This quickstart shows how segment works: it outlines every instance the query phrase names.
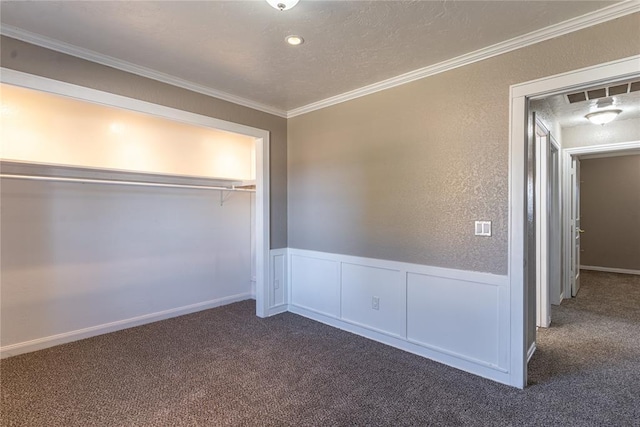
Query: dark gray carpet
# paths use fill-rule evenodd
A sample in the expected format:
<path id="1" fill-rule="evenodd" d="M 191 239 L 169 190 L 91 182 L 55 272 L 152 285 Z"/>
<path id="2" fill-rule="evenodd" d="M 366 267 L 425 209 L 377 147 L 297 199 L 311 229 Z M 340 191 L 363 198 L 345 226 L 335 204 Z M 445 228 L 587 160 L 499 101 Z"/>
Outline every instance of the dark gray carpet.
<path id="1" fill-rule="evenodd" d="M 553 327 L 539 333 L 539 348 L 530 364 L 530 386 L 522 392 L 288 313 L 267 319 L 254 317 L 254 303 L 248 301 L 7 359 L 0 362 L 2 426 L 318 426 L 382 425 L 387 426 L 529 425 L 544 426 L 640 426 L 640 276 L 631 276 L 585 272 L 580 297 L 553 309 Z"/>

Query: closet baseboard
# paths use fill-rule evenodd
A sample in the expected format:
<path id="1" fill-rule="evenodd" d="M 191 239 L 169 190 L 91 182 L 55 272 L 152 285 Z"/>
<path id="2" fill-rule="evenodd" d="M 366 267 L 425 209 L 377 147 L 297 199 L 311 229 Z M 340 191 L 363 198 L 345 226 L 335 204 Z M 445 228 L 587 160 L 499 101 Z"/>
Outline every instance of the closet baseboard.
<path id="1" fill-rule="evenodd" d="M 581 265 L 580 268 L 582 270 L 596 271 L 603 272 L 607 272 L 623 274 L 640 275 L 640 270 L 630 269 L 615 268 L 596 266 L 589 266 Z"/>
<path id="2" fill-rule="evenodd" d="M 96 336 L 154 322 L 184 315 L 233 303 L 249 299 L 251 298 L 251 294 L 247 292 L 230 296 L 166 310 L 85 328 L 23 342 L 0 347 L 0 358 L 5 358 L 31 352 Z"/>

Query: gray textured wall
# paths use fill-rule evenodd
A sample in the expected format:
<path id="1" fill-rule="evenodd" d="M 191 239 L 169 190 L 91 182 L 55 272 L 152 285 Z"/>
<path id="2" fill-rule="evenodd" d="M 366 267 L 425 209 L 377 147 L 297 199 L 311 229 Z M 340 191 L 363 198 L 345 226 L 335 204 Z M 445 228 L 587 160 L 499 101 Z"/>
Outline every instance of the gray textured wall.
<path id="1" fill-rule="evenodd" d="M 640 270 L 640 155 L 624 156 L 581 160 L 581 228 L 586 230 L 581 239 L 581 264 L 587 266 L 595 266 L 636 270 Z"/>
<path id="2" fill-rule="evenodd" d="M 473 64 L 290 119 L 288 127 L 289 195 L 289 247 L 503 274 L 507 273 L 509 85 L 515 84 L 640 53 L 640 14 L 634 14 Z M 493 236 L 489 238 L 473 236 L 473 221 L 478 219 L 493 220 Z"/>
<path id="3" fill-rule="evenodd" d="M 286 119 L 156 81 L 46 49 L 3 36 L 1 40 L 1 63 L 3 67 L 129 97 L 258 128 L 270 131 L 271 153 L 271 248 L 287 247 L 287 123 Z"/>

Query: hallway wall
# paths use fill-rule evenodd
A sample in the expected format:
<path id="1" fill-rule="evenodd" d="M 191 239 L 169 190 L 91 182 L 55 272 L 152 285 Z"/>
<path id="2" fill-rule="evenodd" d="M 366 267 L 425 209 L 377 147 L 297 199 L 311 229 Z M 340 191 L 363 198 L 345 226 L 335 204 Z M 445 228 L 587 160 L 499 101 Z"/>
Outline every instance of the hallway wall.
<path id="1" fill-rule="evenodd" d="M 636 141 L 640 141 L 640 118 L 617 121 L 616 120 L 603 126 L 590 124 L 579 126 L 568 127 L 562 129 L 563 148 L 571 148 Z"/>
<path id="2" fill-rule="evenodd" d="M 640 271 L 640 155 L 625 156 L 581 160 L 581 228 L 585 230 L 582 236 L 581 265 L 634 270 Z"/>

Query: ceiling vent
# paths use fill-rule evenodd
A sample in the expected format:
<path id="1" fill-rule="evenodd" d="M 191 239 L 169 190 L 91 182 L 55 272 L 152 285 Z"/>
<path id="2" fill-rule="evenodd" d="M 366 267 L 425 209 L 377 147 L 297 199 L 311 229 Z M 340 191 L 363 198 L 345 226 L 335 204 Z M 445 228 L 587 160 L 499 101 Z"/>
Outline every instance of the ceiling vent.
<path id="1" fill-rule="evenodd" d="M 599 99 L 617 95 L 627 94 L 631 92 L 640 91 L 640 81 L 630 83 L 618 84 L 611 86 L 597 89 L 593 89 L 567 94 L 566 97 L 569 103 L 572 104 L 589 100 Z"/>

